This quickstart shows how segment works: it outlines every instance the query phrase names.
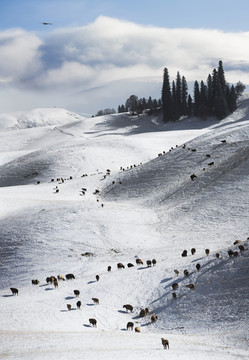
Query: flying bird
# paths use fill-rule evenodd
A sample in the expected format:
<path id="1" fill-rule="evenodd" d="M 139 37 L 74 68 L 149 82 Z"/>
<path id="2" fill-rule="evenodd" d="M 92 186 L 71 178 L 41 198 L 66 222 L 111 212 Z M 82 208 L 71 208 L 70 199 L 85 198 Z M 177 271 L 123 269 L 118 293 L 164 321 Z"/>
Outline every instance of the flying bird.
<path id="1" fill-rule="evenodd" d="M 42 22 L 43 25 L 52 25 L 52 23 L 48 22 Z"/>

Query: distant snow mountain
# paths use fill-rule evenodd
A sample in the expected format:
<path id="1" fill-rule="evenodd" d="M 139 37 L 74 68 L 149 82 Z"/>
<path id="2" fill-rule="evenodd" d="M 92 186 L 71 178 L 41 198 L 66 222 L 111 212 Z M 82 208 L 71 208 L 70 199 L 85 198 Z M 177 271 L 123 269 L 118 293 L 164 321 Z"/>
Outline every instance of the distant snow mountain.
<path id="1" fill-rule="evenodd" d="M 13 128 L 17 128 L 21 129 L 37 127 L 60 125 L 66 124 L 80 119 L 82 120 L 84 117 L 77 114 L 64 109 L 54 108 L 41 108 L 39 109 L 34 109 L 30 111 L 23 111 L 11 113 L 4 113 L 0 114 L 0 130 L 4 129 Z"/>

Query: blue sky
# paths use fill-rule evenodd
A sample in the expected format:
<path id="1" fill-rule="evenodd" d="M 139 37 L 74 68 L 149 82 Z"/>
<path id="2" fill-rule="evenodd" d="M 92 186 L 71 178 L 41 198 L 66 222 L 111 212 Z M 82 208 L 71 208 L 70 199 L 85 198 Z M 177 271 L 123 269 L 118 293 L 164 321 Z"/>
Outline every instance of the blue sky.
<path id="1" fill-rule="evenodd" d="M 49 107 L 53 106 L 64 107 L 77 111 L 91 113 L 107 107 L 117 108 L 134 92 L 139 97 L 147 97 L 160 98 L 161 86 L 164 66 L 168 68 L 171 79 L 175 78 L 177 71 L 190 82 L 204 80 L 217 64 L 219 60 L 223 61 L 226 78 L 229 83 L 243 82 L 249 85 L 249 29 L 248 20 L 249 0 L 241 0 L 237 3 L 229 0 L 156 0 L 152 1 L 138 0 L 0 0 L 0 112 L 39 107 Z M 42 25 L 48 21 L 51 25 Z"/>
<path id="2" fill-rule="evenodd" d="M 3 29 L 14 27 L 19 27 L 29 30 L 41 30 L 41 22 L 52 22 L 54 27 L 77 26 L 82 26 L 94 21 L 100 15 L 117 18 L 145 25 L 150 25 L 173 28 L 180 27 L 217 29 L 227 31 L 249 31 L 248 21 L 249 5 L 249 0 L 240 0 L 239 2 L 228 0 L 156 0 L 152 1 L 144 0 L 38 0 L 0 0 L 0 28 Z"/>

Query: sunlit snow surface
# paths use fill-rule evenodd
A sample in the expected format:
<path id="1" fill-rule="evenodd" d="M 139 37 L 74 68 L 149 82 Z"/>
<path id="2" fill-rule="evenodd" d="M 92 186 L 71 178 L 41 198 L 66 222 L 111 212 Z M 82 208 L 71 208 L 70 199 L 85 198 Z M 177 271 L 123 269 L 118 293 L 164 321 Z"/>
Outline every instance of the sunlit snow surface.
<path id="1" fill-rule="evenodd" d="M 249 243 L 249 210 L 249 100 L 245 95 L 236 112 L 222 121 L 187 119 L 174 123 L 165 124 L 156 117 L 144 115 L 134 117 L 122 114 L 87 119 L 63 109 L 36 109 L 30 113 L 0 114 L 0 289 L 0 359 L 166 359 L 249 359 L 249 353 Z M 58 288 L 46 282 L 47 276 L 74 273 L 75 280 L 60 281 Z M 141 333 L 126 330 L 128 320 L 141 328 Z M 164 350 L 161 343 L 161 336 L 170 341 L 170 349 Z M 151 312 L 143 318 L 139 317 L 140 310 L 148 306 Z M 132 304 L 135 310 L 130 314 L 123 309 L 123 304 Z M 175 300 L 172 296 L 173 282 L 179 283 Z M 97 318 L 97 328 L 90 327 L 89 318 Z M 146 260 L 157 259 L 156 265 L 148 268 Z M 234 240 L 241 240 L 245 250 L 241 252 Z M 19 296 L 12 296 L 10 287 L 18 288 Z M 238 252 L 238 256 L 228 257 L 228 249 Z M 151 323 L 151 314 L 158 315 L 157 323 Z M 99 297 L 100 305 L 93 304 L 92 297 Z M 31 285 L 31 279 L 39 279 L 39 285 Z M 195 284 L 194 291 L 184 286 L 191 283 Z M 125 264 L 125 269 L 116 269 L 119 262 Z M 188 250 L 188 257 L 181 257 L 183 249 Z M 143 265 L 136 265 L 136 258 L 143 259 Z M 77 309 L 76 303 L 79 299 L 82 303 L 81 309 Z M 80 290 L 79 298 L 74 295 L 74 289 Z M 67 304 L 72 304 L 72 311 L 67 311 Z M 190 251 L 194 246 L 196 253 L 192 256 Z M 195 270 L 198 262 L 201 266 L 200 271 Z M 127 268 L 127 263 L 133 263 L 134 267 Z M 192 182 L 190 174 L 197 175 Z M 82 256 L 89 251 L 92 256 Z M 101 280 L 95 281 L 97 273 Z M 221 258 L 215 258 L 218 251 Z M 110 264 L 112 271 L 106 271 Z M 208 247 L 210 254 L 204 252 Z M 187 268 L 189 275 L 183 273 Z"/>

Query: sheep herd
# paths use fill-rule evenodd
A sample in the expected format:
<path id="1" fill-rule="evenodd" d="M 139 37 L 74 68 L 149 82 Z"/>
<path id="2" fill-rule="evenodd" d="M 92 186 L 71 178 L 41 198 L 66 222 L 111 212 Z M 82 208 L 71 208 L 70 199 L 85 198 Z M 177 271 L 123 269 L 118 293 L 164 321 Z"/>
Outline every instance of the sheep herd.
<path id="1" fill-rule="evenodd" d="M 76 275 L 69 273 L 64 276 L 60 274 L 56 276 L 55 275 L 47 276 L 46 279 L 46 284 L 54 285 L 55 288 L 58 287 L 59 282 L 74 280 Z M 141 318 L 148 316 L 150 316 L 150 320 L 151 324 L 155 323 L 158 319 L 157 315 L 150 313 L 149 307 L 144 308 L 140 310 L 140 311 L 136 317 Z M 126 328 L 129 331 L 133 331 L 139 333 L 141 332 L 141 326 L 135 326 L 134 321 L 128 321 Z M 123 307 L 126 311 L 128 313 L 134 314 L 134 307 L 130 304 L 124 304 Z M 91 317 L 88 321 L 90 327 L 97 328 L 97 323 L 98 325 L 97 319 Z M 146 260 L 147 269 L 153 265 L 154 267 L 157 262 L 155 258 L 151 260 Z M 81 292 L 77 289 L 73 289 L 73 293 L 76 299 L 79 298 Z M 68 312 L 74 309 L 72 304 L 66 302 L 66 308 Z M 32 286 L 35 285 L 39 285 L 40 281 L 37 279 L 32 279 L 31 282 Z M 95 305 L 99 305 L 100 303 L 99 299 L 93 296 L 92 300 Z M 145 263 L 139 257 L 135 261 L 137 265 L 142 265 Z M 79 299 L 76 303 L 77 310 L 80 310 L 82 305 L 81 301 Z M 18 289 L 10 287 L 13 295 L 18 295 Z M 122 269 L 126 267 L 121 263 L 117 263 L 117 268 Z M 131 263 L 127 263 L 127 268 L 135 266 Z M 107 268 L 107 272 L 113 271 L 110 265 Z M 96 275 L 96 281 L 100 281 L 100 276 Z M 161 343 L 166 350 L 166 348 L 163 342 Z"/>
<path id="2" fill-rule="evenodd" d="M 182 149 L 185 149 L 192 152 L 197 152 L 197 149 L 195 148 L 187 147 L 185 143 L 182 147 Z M 193 182 L 197 177 L 198 176 L 194 173 L 193 172 L 190 176 L 190 178 Z M 212 161 L 208 163 L 207 166 L 210 167 L 214 166 L 214 161 Z M 160 153 L 158 153 L 158 157 L 160 157 L 167 153 L 164 151 Z M 223 139 L 221 140 L 220 140 L 222 144 L 225 144 L 227 140 Z M 169 150 L 169 152 L 173 151 L 174 149 L 174 147 L 171 147 Z M 206 158 L 210 158 L 211 156 L 210 154 L 206 154 Z M 205 167 L 201 170 L 205 171 L 206 169 Z M 179 148 L 177 144 L 175 147 L 178 148 Z"/>
<path id="3" fill-rule="evenodd" d="M 53 275 L 46 278 L 46 283 L 53 284 L 56 289 L 59 285 L 59 281 L 71 280 L 75 279 L 74 274 L 70 273 L 64 276 L 60 275 L 55 276 Z M 236 240 L 233 245 L 238 247 L 235 249 L 229 249 L 227 252 L 229 257 L 237 257 L 246 250 L 245 244 L 241 240 Z M 150 321 L 153 325 L 158 319 L 158 316 L 150 313 L 149 307 L 147 307 L 140 310 L 138 317 L 141 318 L 150 315 Z M 141 332 L 141 326 L 135 326 L 134 322 L 128 321 L 126 326 L 126 330 L 129 331 Z M 179 285 L 175 280 L 171 286 L 173 290 L 172 295 L 173 299 L 177 299 L 177 292 L 179 289 Z M 116 265 L 118 270 L 128 268 L 134 267 L 134 263 L 129 262 L 126 266 L 120 262 Z M 123 307 L 127 313 L 134 313 L 134 306 L 130 304 L 124 304 Z M 161 342 L 164 349 L 169 349 L 169 340 L 161 337 Z M 157 263 L 156 259 L 148 259 L 146 262 L 147 267 L 155 266 Z M 89 326 L 97 328 L 97 320 L 94 318 L 89 318 Z M 188 289 L 193 290 L 197 287 L 193 282 L 190 282 L 184 286 L 188 288 Z M 142 163 L 136 165 L 132 165 L 126 168 L 120 167 L 121 171 L 129 170 L 138 166 L 142 165 Z M 183 272 L 184 277 L 188 277 L 193 273 L 188 269 L 184 269 Z M 57 178 L 58 182 L 62 183 L 66 180 L 73 180 L 72 176 L 65 178 Z M 79 192 L 79 196 L 84 196 L 87 192 L 87 188 L 81 188 Z M 10 289 L 13 295 L 18 295 L 19 292 L 17 288 L 10 287 Z M 77 299 L 80 295 L 80 290 L 76 289 L 72 291 Z M 101 304 L 98 298 L 93 297 L 92 300 L 95 305 Z M 144 263 L 140 258 L 136 258 L 136 265 L 143 265 Z M 188 250 L 184 249 L 181 255 L 183 257 L 188 257 Z M 196 271 L 200 271 L 202 266 L 199 262 L 195 265 Z M 80 299 L 76 303 L 77 309 L 80 310 L 82 305 Z M 40 283 L 38 279 L 31 280 L 32 285 L 37 285 Z M 189 176 L 193 182 L 198 176 L 194 173 Z M 72 311 L 72 304 L 65 304 L 68 311 Z M 193 255 L 197 252 L 195 248 L 191 248 L 189 252 Z M 104 179 L 111 174 L 110 169 L 107 169 Z M 180 271 L 175 268 L 174 272 L 177 277 L 180 275 Z M 94 195 L 100 195 L 100 190 L 95 188 Z M 221 256 L 220 252 L 216 252 L 215 257 L 219 260 Z M 206 256 L 210 255 L 210 249 L 204 249 Z M 54 193 L 59 193 L 59 188 L 57 185 L 54 189 Z M 113 267 L 109 265 L 107 268 L 107 272 L 111 272 Z M 214 166 L 214 161 L 212 161 L 207 164 L 209 167 Z M 100 276 L 96 274 L 95 278 L 98 283 L 100 280 Z M 83 256 L 92 256 L 92 253 L 80 254 Z M 197 149 L 186 148 L 190 151 L 195 152 Z M 166 152 L 164 151 L 157 156 L 162 156 Z M 210 154 L 206 154 L 206 158 L 210 158 Z M 221 140 L 222 144 L 226 142 L 225 140 Z M 87 174 L 83 174 L 82 177 L 88 176 Z M 187 145 L 183 145 L 184 150 Z M 51 183 L 56 180 L 51 179 Z M 123 184 L 120 180 L 118 184 Z M 101 204 L 102 208 L 105 204 Z M 174 149 L 171 147 L 170 151 Z M 38 180 L 37 184 L 41 182 Z M 114 184 L 115 180 L 111 183 Z"/>
<path id="4" fill-rule="evenodd" d="M 158 320 L 158 315 L 151 313 L 149 307 L 141 308 L 138 313 L 134 315 L 138 308 L 130 304 L 125 304 L 121 306 L 127 314 L 132 314 L 134 320 L 135 319 L 144 318 L 149 316 L 150 320 L 146 324 L 155 324 Z M 227 251 L 229 258 L 238 256 L 248 249 L 247 243 L 246 241 L 236 240 L 233 244 L 233 248 L 229 248 Z M 69 281 L 75 279 L 75 274 L 69 273 L 64 276 L 60 274 L 56 276 L 53 275 L 46 278 L 46 284 L 52 284 L 57 289 L 59 282 Z M 146 264 L 147 268 L 157 265 L 156 259 L 148 260 L 144 261 L 140 258 L 136 258 L 135 262 L 137 266 Z M 185 269 L 182 270 L 174 269 L 175 276 L 179 277 L 182 271 L 184 278 L 191 278 L 194 269 Z M 141 326 L 133 321 L 128 321 L 126 325 L 126 330 L 129 331 L 141 332 Z M 193 256 L 201 250 L 192 247 L 190 250 L 184 249 L 181 254 L 182 257 Z M 179 284 L 176 280 L 171 285 L 173 291 L 172 294 L 173 299 L 177 300 L 179 293 Z M 134 267 L 134 265 L 130 261 L 126 266 L 122 263 L 117 263 L 117 270 Z M 89 320 L 89 326 L 93 328 L 97 328 L 98 320 L 90 316 Z M 161 337 L 161 342 L 164 349 L 169 349 L 169 340 Z M 196 290 L 196 284 L 190 281 L 184 286 L 190 290 Z M 213 253 L 217 259 L 224 259 L 225 251 Z M 202 254 L 209 258 L 211 251 L 207 248 L 202 250 Z M 201 265 L 198 261 L 195 266 L 197 272 L 201 270 L 202 266 L 205 266 L 205 262 Z M 74 289 L 73 292 L 76 300 L 80 295 L 80 289 Z M 11 287 L 10 289 L 13 295 L 18 295 L 19 292 L 17 288 Z M 68 303 L 64 305 L 69 313 L 73 308 L 72 304 Z M 32 286 L 41 284 L 38 279 L 32 279 L 31 282 Z M 95 306 L 100 304 L 99 298 L 93 297 L 92 300 Z M 82 305 L 81 301 L 77 299 L 76 306 L 79 311 Z M 110 265 L 107 266 L 107 273 L 111 272 L 113 267 Z M 95 275 L 96 282 L 100 281 L 100 275 Z M 83 256 L 92 256 L 92 253 L 84 253 Z M 206 259 L 203 255 L 202 259 Z"/>
<path id="5" fill-rule="evenodd" d="M 237 248 L 233 249 L 229 249 L 228 248 L 227 253 L 230 259 L 232 257 L 237 257 L 244 252 L 247 248 L 245 245 L 247 243 L 244 243 L 244 245 L 242 240 L 238 240 L 234 241 L 233 246 L 237 246 Z M 179 289 L 179 285 L 177 282 L 173 282 L 171 286 L 173 291 L 172 294 L 173 299 L 177 299 L 177 295 L 176 290 Z M 184 277 L 189 277 L 190 274 L 192 275 L 193 271 L 190 273 L 190 270 L 184 268 L 183 273 Z M 194 283 L 189 283 L 184 286 L 192 290 L 194 290 L 196 286 Z M 201 265 L 198 261 L 195 266 L 195 267 L 198 273 L 203 265 Z M 187 257 L 188 255 L 188 249 L 187 251 L 186 249 L 182 251 L 181 256 L 183 257 Z M 216 251 L 215 255 L 216 259 L 221 259 L 221 253 Z M 210 249 L 206 248 L 204 251 L 206 256 L 210 256 Z M 174 272 L 177 277 L 179 277 L 180 273 L 179 269 L 174 269 Z M 191 248 L 190 253 L 191 251 L 191 255 L 193 255 L 197 252 L 195 248 Z M 224 258 L 225 253 L 224 251 L 222 257 Z M 249 242 L 249 237 L 245 240 Z"/>

